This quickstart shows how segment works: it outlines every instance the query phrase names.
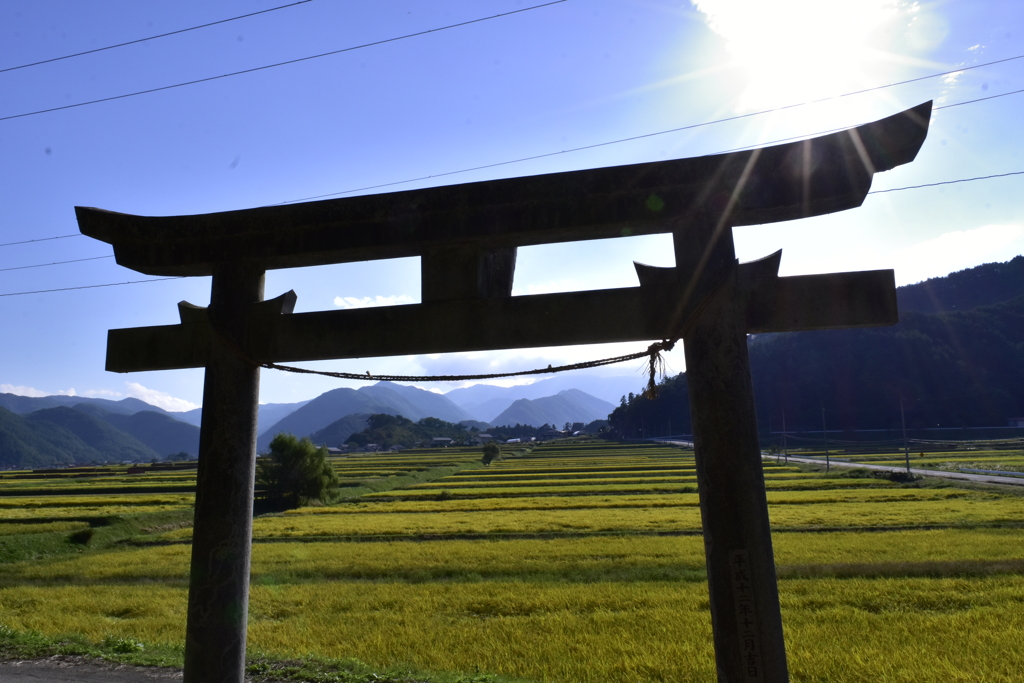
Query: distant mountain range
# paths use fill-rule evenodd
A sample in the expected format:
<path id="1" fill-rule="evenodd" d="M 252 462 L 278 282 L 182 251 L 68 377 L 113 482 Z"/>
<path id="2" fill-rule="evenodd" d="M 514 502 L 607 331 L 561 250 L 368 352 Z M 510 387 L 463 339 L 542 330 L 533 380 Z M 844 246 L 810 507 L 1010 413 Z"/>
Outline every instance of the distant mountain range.
<path id="1" fill-rule="evenodd" d="M 301 401 L 294 403 L 284 403 L 262 404 L 258 405 L 258 432 L 261 432 L 263 427 L 271 426 L 310 401 Z M 178 420 L 197 426 L 201 426 L 202 408 L 197 408 L 190 411 L 171 413 Z"/>
<path id="2" fill-rule="evenodd" d="M 147 462 L 183 452 L 193 455 L 198 453 L 199 431 L 197 427 L 176 420 L 161 411 L 142 410 L 130 415 L 108 411 L 92 403 L 82 403 L 72 407 L 59 405 L 19 415 L 0 406 L 0 467 L 39 467 L 57 464 L 80 464 L 94 462 Z"/>
<path id="3" fill-rule="evenodd" d="M 127 398 L 117 401 L 76 396 L 54 395 L 38 397 L 31 397 L 5 393 L 0 393 L 0 406 L 16 414 L 24 414 L 44 409 L 62 406 L 71 407 L 84 404 L 98 407 L 110 413 L 129 415 L 142 411 L 153 411 L 161 413 L 170 414 L 162 409 L 135 398 Z M 177 418 L 181 413 L 173 413 Z"/>
<path id="4" fill-rule="evenodd" d="M 613 404 L 596 398 L 577 389 L 566 389 L 555 395 L 531 400 L 523 398 L 515 401 L 491 422 L 493 426 L 500 426 L 522 424 L 537 427 L 547 424 L 560 428 L 566 423 L 584 422 L 589 423 L 595 420 L 604 419 L 616 408 Z"/>
<path id="5" fill-rule="evenodd" d="M 531 400 L 554 396 L 565 390 L 574 389 L 611 404 L 618 405 L 621 397 L 641 391 L 645 383 L 642 376 L 606 376 L 570 373 L 564 373 L 532 384 L 507 387 L 480 384 L 450 391 L 444 395 L 478 420 L 494 425 L 508 424 L 499 417 L 515 402 L 525 398 Z M 550 419 L 547 424 L 553 424 Z"/>
<path id="6" fill-rule="evenodd" d="M 567 422 L 587 422 L 605 418 L 614 406 L 576 388 L 557 390 L 569 378 L 558 378 L 527 387 L 472 387 L 451 392 L 463 400 L 487 403 L 487 411 L 496 411 L 489 420 L 480 419 L 479 405 L 472 411 L 459 406 L 447 396 L 413 387 L 383 382 L 357 389 L 341 388 L 326 392 L 313 400 L 287 404 L 260 405 L 260 428 L 257 447 L 263 453 L 279 431 L 310 437 L 317 443 L 342 444 L 353 434 L 365 430 L 370 414 L 388 414 L 416 421 L 429 417 L 483 431 L 492 425 L 562 425 Z M 0 467 L 36 467 L 64 463 L 148 461 L 182 453 L 198 455 L 201 409 L 180 413 L 169 413 L 132 397 L 118 401 L 69 396 L 27 397 L 0 393 Z M 605 393 L 617 390 L 616 379 L 580 377 L 585 386 L 602 386 Z M 627 377 L 630 388 L 636 383 Z"/>
<path id="7" fill-rule="evenodd" d="M 257 448 L 261 453 L 267 450 L 272 439 L 278 432 L 286 432 L 299 436 L 309 436 L 323 429 L 335 421 L 350 415 L 388 414 L 402 416 L 414 421 L 427 417 L 434 417 L 455 423 L 472 417 L 441 394 L 388 382 L 380 382 L 374 385 L 361 387 L 357 390 L 346 388 L 335 389 L 322 394 L 284 417 L 259 435 Z"/>
<path id="8" fill-rule="evenodd" d="M 489 426 L 524 424 L 539 426 L 546 424 L 561 426 L 567 422 L 589 422 L 607 417 L 615 405 L 574 388 L 561 390 L 553 395 L 544 394 L 568 379 L 558 378 L 557 384 L 550 379 L 536 384 L 546 386 L 532 390 L 526 386 L 505 388 L 482 385 L 461 389 L 442 395 L 414 387 L 382 382 L 356 390 L 345 388 L 328 391 L 285 416 L 259 435 L 257 447 L 260 452 L 268 451 L 270 442 L 280 431 L 309 437 L 317 443 L 339 444 L 366 426 L 366 418 L 372 414 L 386 414 L 404 417 L 415 422 L 425 417 L 433 417 L 452 423 L 458 423 L 483 431 Z M 590 378 L 589 384 L 607 386 L 614 383 L 600 377 Z M 459 406 L 450 398 L 452 394 L 470 404 L 472 410 Z M 496 410 L 497 414 L 486 420 L 480 419 L 482 410 Z M 531 399 L 522 397 L 523 393 L 536 397 Z M 630 388 L 636 384 L 629 377 Z"/>

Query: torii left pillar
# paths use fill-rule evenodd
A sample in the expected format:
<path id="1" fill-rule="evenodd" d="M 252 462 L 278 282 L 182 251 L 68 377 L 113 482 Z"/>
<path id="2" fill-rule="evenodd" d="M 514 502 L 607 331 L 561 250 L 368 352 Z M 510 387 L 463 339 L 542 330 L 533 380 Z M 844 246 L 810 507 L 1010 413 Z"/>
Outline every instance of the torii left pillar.
<path id="1" fill-rule="evenodd" d="M 253 305 L 264 299 L 264 271 L 240 261 L 218 265 L 213 272 L 209 312 L 210 323 L 220 333 L 211 339 L 209 361 L 206 365 L 195 506 L 184 664 L 184 683 L 240 683 L 244 680 L 248 605 L 259 381 L 259 368 L 246 361 L 232 347 L 246 349 Z"/>

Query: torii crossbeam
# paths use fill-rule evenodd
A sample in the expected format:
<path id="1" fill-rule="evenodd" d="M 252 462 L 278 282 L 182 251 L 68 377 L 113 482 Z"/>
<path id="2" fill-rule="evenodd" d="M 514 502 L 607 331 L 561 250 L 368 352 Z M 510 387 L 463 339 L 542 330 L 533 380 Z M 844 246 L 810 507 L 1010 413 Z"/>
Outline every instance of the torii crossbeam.
<path id="1" fill-rule="evenodd" d="M 113 245 L 118 264 L 149 275 L 213 275 L 209 309 L 179 303 L 181 324 L 109 331 L 106 369 L 117 372 L 206 367 L 185 653 L 185 683 L 241 683 L 244 675 L 259 363 L 684 338 L 717 668 L 719 681 L 788 681 L 774 562 L 746 345 L 746 333 L 896 324 L 898 319 L 892 270 L 779 278 L 779 253 L 750 264 L 736 264 L 731 227 L 815 216 L 860 206 L 875 174 L 914 160 L 927 134 L 931 102 L 879 121 L 809 140 L 729 154 L 535 176 L 195 216 L 143 217 L 77 207 L 80 232 Z M 674 235 L 675 268 L 637 266 L 640 287 L 581 292 L 511 297 L 517 246 L 656 233 Z M 265 270 L 407 256 L 421 257 L 422 304 L 294 314 L 294 292 L 263 302 Z"/>

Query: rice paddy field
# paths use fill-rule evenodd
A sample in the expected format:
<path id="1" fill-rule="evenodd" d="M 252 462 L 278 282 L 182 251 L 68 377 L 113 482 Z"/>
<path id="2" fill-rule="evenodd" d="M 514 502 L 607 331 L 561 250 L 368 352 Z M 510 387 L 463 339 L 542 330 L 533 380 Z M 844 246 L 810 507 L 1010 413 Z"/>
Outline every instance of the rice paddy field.
<path id="1" fill-rule="evenodd" d="M 333 461 L 347 491 L 345 502 L 260 516 L 255 520 L 249 629 L 250 651 L 289 658 L 310 654 L 332 658 L 354 657 L 374 667 L 406 666 L 419 671 L 483 673 L 558 683 L 716 680 L 693 452 L 661 445 L 554 442 L 481 466 L 479 449 L 443 449 L 355 455 Z M 1021 681 L 1024 668 L 1024 500 L 1017 489 L 964 488 L 930 480 L 903 483 L 833 471 L 830 476 L 767 460 L 765 471 L 792 681 Z M 137 473 L 111 471 L 85 476 L 0 473 L 0 627 L 49 635 L 76 634 L 97 643 L 115 637 L 180 648 L 184 634 L 194 469 Z M 1023 453 L 1004 451 L 988 457 L 1001 469 Z"/>

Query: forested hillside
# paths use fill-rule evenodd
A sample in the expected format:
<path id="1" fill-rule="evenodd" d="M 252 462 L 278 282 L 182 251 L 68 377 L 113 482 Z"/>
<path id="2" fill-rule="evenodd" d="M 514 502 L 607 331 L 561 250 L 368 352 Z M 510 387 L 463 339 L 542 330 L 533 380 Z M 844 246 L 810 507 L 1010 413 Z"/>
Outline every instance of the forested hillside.
<path id="1" fill-rule="evenodd" d="M 908 428 L 1006 426 L 1008 418 L 1024 415 L 1024 256 L 1005 263 L 990 264 L 898 289 L 901 322 L 894 327 L 758 335 L 750 337 L 749 352 L 760 431 L 781 431 L 784 418 L 788 430 L 821 430 L 823 408 L 829 429 L 899 428 L 901 399 Z M 690 427 L 685 375 L 664 382 L 661 399 L 650 401 L 637 397 L 628 398 L 612 414 L 611 425 L 625 436 L 656 435 L 672 432 L 689 433 Z"/>

